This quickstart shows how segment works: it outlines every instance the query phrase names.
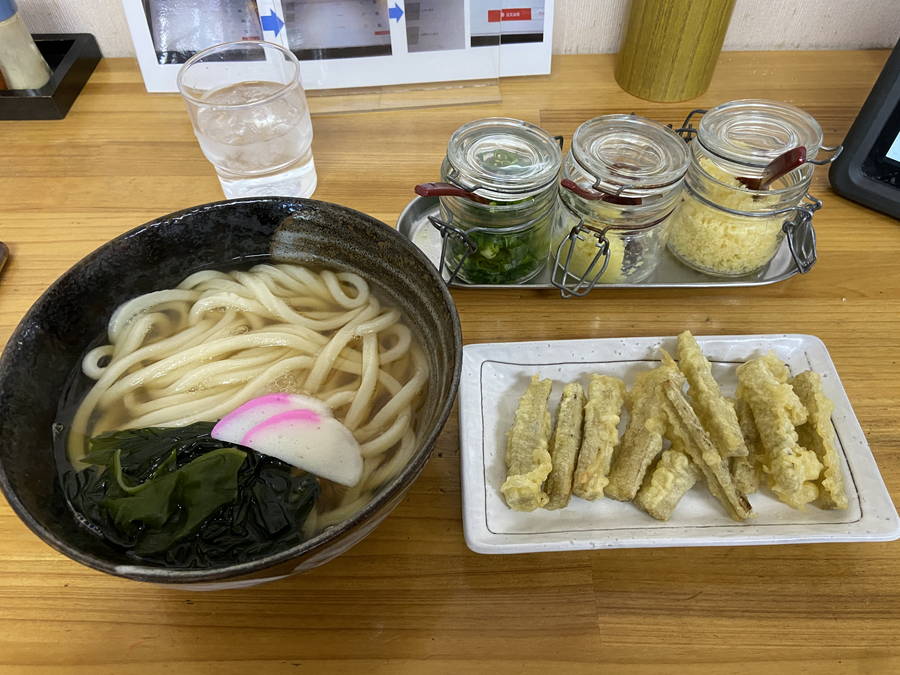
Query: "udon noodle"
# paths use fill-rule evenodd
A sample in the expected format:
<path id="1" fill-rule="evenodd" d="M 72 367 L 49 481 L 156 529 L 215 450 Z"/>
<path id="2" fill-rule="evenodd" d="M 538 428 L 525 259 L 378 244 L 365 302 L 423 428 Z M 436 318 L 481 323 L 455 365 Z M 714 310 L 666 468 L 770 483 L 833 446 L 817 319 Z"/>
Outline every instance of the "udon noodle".
<path id="1" fill-rule="evenodd" d="M 304 525 L 308 535 L 354 514 L 372 498 L 374 492 L 407 464 L 417 444 L 412 415 L 428 378 L 425 357 L 397 308 L 383 306 L 360 275 L 347 272 L 315 271 L 298 265 L 264 264 L 242 271 L 203 271 L 192 274 L 175 288 L 148 293 L 120 305 L 108 323 L 108 343 L 93 349 L 83 358 L 82 369 L 95 382 L 74 415 L 67 447 L 70 462 L 81 467 L 88 438 L 109 430 L 148 427 L 179 427 L 202 421 L 215 421 L 257 395 L 276 392 L 303 393 L 323 400 L 357 439 L 364 459 L 363 478 L 353 489 L 323 482 L 320 504 Z"/>

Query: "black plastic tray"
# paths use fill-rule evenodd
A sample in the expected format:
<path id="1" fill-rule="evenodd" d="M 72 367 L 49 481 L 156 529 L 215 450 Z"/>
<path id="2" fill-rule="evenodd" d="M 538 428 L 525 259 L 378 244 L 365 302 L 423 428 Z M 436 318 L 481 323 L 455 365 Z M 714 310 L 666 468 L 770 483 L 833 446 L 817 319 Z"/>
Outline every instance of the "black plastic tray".
<path id="1" fill-rule="evenodd" d="M 51 78 L 45 86 L 38 89 L 12 90 L 0 90 L 0 120 L 47 120 L 64 118 L 102 57 L 98 44 L 92 34 L 81 33 L 77 34 L 37 34 L 33 36 L 39 50 L 52 70 Z"/>

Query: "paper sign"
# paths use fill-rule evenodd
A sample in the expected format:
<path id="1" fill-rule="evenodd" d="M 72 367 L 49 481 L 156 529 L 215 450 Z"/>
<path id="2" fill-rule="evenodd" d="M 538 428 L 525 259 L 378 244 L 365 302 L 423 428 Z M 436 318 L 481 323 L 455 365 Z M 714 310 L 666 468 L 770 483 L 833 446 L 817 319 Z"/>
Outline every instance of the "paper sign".
<path id="1" fill-rule="evenodd" d="M 289 48 L 300 59 L 303 84 L 308 89 L 332 89 L 490 78 L 511 75 L 545 74 L 550 72 L 553 0 L 327 0 L 122 0 L 147 91 L 176 91 L 176 76 L 181 65 L 196 52 L 220 42 L 261 39 Z"/>

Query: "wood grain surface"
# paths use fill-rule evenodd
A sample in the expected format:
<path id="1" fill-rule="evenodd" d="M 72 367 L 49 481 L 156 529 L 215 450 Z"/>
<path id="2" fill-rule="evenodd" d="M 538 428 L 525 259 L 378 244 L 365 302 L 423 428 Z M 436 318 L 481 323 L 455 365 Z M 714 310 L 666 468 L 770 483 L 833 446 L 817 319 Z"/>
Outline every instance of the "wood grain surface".
<path id="1" fill-rule="evenodd" d="M 5 503 L 0 504 L 0 672 L 45 674 L 406 672 L 411 673 L 871 673 L 900 671 L 900 543 L 626 550 L 484 557 L 466 550 L 460 518 L 458 426 L 454 415 L 440 438 L 434 457 L 401 506 L 368 539 L 334 562 L 307 574 L 253 589 L 205 594 L 133 583 L 94 572 L 57 554 L 26 529 Z M 900 273 L 900 224 L 831 194 L 821 169 L 813 186 L 826 205 L 816 217 L 820 260 L 811 273 L 774 286 L 750 289 L 599 291 L 582 300 L 562 300 L 551 291 L 454 291 L 467 342 L 670 335 L 689 327 L 696 335 L 797 332 L 818 335 L 829 349 L 893 497 L 900 498 Z M 182 104 L 175 95 L 147 95 L 132 60 L 105 60 L 63 122 L 0 122 L 0 238 L 10 246 L 11 258 L 0 276 L 0 344 L 4 343 L 27 308 L 58 275 L 101 243 L 158 215 L 222 197 L 213 171 L 201 155 Z M 314 150 L 319 172 L 318 198 L 348 205 L 393 224 L 418 181 L 435 179 L 448 136 L 460 123 L 488 115 L 525 118 L 569 139 L 577 124 L 600 113 L 634 112 L 677 124 L 689 109 L 745 97 L 764 97 L 797 103 L 822 122 L 828 143 L 841 141 L 887 56 L 876 52 L 724 53 L 707 94 L 684 104 L 650 104 L 623 93 L 612 79 L 612 56 L 557 57 L 552 76 L 503 80 L 501 103 L 316 116 Z"/>

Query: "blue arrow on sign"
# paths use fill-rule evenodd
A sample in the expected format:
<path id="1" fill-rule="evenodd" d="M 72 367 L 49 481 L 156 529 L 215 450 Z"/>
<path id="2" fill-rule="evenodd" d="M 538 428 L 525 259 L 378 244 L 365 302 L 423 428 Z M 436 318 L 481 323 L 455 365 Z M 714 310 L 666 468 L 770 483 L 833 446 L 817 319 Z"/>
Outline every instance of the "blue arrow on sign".
<path id="1" fill-rule="evenodd" d="M 264 15 L 260 17 L 263 31 L 275 32 L 276 37 L 284 25 L 283 19 L 282 21 L 276 14 L 273 8 L 268 15 Z"/>
<path id="2" fill-rule="evenodd" d="M 389 8 L 388 12 L 389 14 L 389 19 L 396 19 L 398 23 L 404 12 L 395 1 L 395 6 Z"/>

